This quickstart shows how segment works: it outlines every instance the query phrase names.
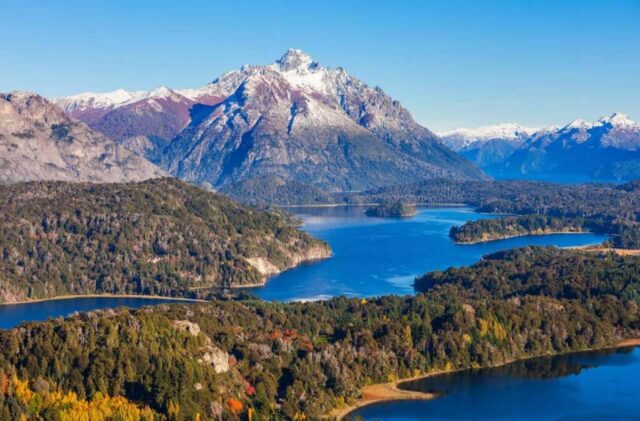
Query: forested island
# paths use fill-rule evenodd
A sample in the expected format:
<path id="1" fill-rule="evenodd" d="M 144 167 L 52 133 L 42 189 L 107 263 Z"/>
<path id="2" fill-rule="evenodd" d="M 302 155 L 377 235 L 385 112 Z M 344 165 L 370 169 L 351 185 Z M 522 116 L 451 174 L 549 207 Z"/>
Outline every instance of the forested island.
<path id="1" fill-rule="evenodd" d="M 383 218 L 404 218 L 414 216 L 418 213 L 415 205 L 402 202 L 383 202 L 378 205 L 370 207 L 366 211 L 367 216 Z"/>
<path id="2" fill-rule="evenodd" d="M 150 413 L 157 419 L 249 419 L 253 420 L 317 418 L 358 400 L 363 386 L 437 371 L 489 366 L 523 358 L 610 346 L 639 334 L 640 260 L 608 254 L 605 258 L 584 252 L 543 248 L 526 248 L 494 254 L 469 267 L 428 274 L 416 281 L 418 296 L 389 296 L 370 300 L 338 298 L 323 302 L 281 304 L 253 301 L 163 305 L 132 311 L 126 309 L 97 311 L 40 323 L 27 323 L 15 329 L 0 331 L 0 419 L 16 419 L 68 415 L 71 410 L 87 411 L 101 403 L 121 408 L 136 405 L 138 413 L 131 410 L 129 419 L 148 419 Z M 75 400 L 87 400 L 84 406 L 62 404 L 66 396 L 72 393 Z"/>
<path id="3" fill-rule="evenodd" d="M 584 230 L 610 235 L 610 246 L 627 249 L 640 249 L 640 180 L 623 184 L 589 183 L 576 185 L 529 181 L 465 181 L 442 179 L 431 179 L 403 185 L 384 187 L 361 192 L 343 192 L 329 193 L 303 188 L 298 183 L 295 188 L 290 188 L 288 182 L 283 182 L 276 186 L 271 185 L 269 196 L 261 196 L 257 187 L 262 185 L 260 180 L 244 183 L 245 189 L 227 189 L 228 194 L 241 202 L 248 201 L 254 204 L 315 204 L 323 203 L 340 204 L 362 204 L 399 202 L 431 205 L 452 204 L 463 204 L 473 207 L 477 212 L 508 214 L 525 217 L 521 219 L 487 223 L 483 221 L 469 222 L 467 227 L 459 227 L 465 242 L 482 241 L 514 235 L 523 235 L 556 231 L 574 231 L 577 220 L 583 220 Z M 543 224 L 532 230 L 528 229 L 533 221 L 534 225 Z M 535 216 L 548 216 L 546 223 Z M 250 184 L 255 190 L 245 188 Z M 305 192 L 298 197 L 295 192 Z"/>
<path id="4" fill-rule="evenodd" d="M 79 294 L 136 294 L 196 298 L 208 297 L 217 288 L 262 284 L 267 277 L 304 261 L 328 257 L 331 253 L 328 245 L 297 229 L 292 220 L 277 212 L 265 212 L 239 205 L 223 196 L 209 192 L 175 179 L 166 178 L 137 183 L 106 184 L 52 182 L 34 182 L 0 186 L 0 302 L 11 302 Z"/>

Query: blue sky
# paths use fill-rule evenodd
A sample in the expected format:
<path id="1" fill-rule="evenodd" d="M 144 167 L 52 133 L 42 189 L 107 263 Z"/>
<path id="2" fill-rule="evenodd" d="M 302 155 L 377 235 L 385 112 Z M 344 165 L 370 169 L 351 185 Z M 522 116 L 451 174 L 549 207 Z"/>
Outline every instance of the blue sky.
<path id="1" fill-rule="evenodd" d="M 616 1 L 319 1 L 99 1 L 27 1 L 1 0 L 0 5 L 0 91 L 31 90 L 52 97 L 87 91 L 104 91 L 122 87 L 126 89 L 148 89 L 161 85 L 178 88 L 201 86 L 223 72 L 246 64 L 271 64 L 289 47 L 304 49 L 324 66 L 341 66 L 371 85 L 378 85 L 413 112 L 415 119 L 435 131 L 511 121 L 530 126 L 556 125 L 577 118 L 594 119 L 618 110 L 640 120 L 640 0 Z"/>

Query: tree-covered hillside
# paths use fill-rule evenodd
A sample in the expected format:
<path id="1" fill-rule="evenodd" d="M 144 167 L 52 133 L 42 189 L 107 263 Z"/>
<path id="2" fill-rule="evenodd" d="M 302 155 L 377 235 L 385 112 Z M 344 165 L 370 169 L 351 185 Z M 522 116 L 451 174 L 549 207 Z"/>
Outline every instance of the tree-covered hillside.
<path id="1" fill-rule="evenodd" d="M 545 248 L 532 248 L 503 253 L 468 268 L 434 273 L 417 282 L 423 294 L 404 297 L 391 296 L 370 300 L 337 298 L 324 302 L 279 304 L 252 301 L 165 305 L 137 310 L 100 311 L 41 323 L 31 323 L 0 333 L 0 369 L 7 378 L 31 379 L 31 389 L 45 382 L 89 400 L 99 396 L 125 397 L 172 419 L 250 419 L 255 420 L 316 418 L 359 397 L 361 386 L 434 371 L 499 364 L 518 358 L 603 347 L 637 335 L 640 330 L 638 259 L 609 256 L 602 258 L 583 253 Z M 0 397 L 0 410 L 16 412 L 16 402 Z"/>
<path id="2" fill-rule="evenodd" d="M 33 182 L 0 187 L 0 302 L 52 297 L 68 294 L 104 293 L 125 294 L 154 294 L 170 296 L 196 297 L 205 296 L 215 287 L 237 286 L 264 282 L 265 276 L 295 265 L 305 260 L 329 256 L 328 245 L 299 231 L 279 214 L 259 211 L 239 205 L 222 196 L 211 193 L 174 179 L 160 179 L 132 184 L 96 184 L 53 182 Z"/>

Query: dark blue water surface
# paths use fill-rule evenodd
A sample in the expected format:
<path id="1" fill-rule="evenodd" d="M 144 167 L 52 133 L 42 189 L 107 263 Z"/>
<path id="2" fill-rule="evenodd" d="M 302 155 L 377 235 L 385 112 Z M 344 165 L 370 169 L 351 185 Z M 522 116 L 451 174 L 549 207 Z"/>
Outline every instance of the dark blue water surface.
<path id="1" fill-rule="evenodd" d="M 281 301 L 322 299 L 337 295 L 356 296 L 371 296 L 387 294 L 413 294 L 412 284 L 416 276 L 435 269 L 472 264 L 486 254 L 499 250 L 526 245 L 542 245 L 575 246 L 602 242 L 606 238 L 600 235 L 586 234 L 531 236 L 480 244 L 460 246 L 453 244 L 447 234 L 452 225 L 480 218 L 492 218 L 496 215 L 478 214 L 467 208 L 431 208 L 421 209 L 416 217 L 405 219 L 385 219 L 365 217 L 363 207 L 325 207 L 321 208 L 301 208 L 291 209 L 304 220 L 304 229 L 313 235 L 329 242 L 335 254 L 332 258 L 298 267 L 269 280 L 265 287 L 251 289 L 255 294 L 264 299 Z M 134 308 L 168 302 L 173 300 L 118 297 L 88 297 L 0 306 L 0 328 L 10 328 L 24 321 L 38 321 L 53 317 L 66 316 L 75 312 L 123 306 Z"/>
<path id="2" fill-rule="evenodd" d="M 640 348 L 629 348 L 612 351 L 599 351 L 546 358 L 514 363 L 500 368 L 475 370 L 436 376 L 400 386 L 408 389 L 442 393 L 440 398 L 429 401 L 401 401 L 382 403 L 365 407 L 351 414 L 350 418 L 360 416 L 366 420 L 397 421 L 424 420 L 609 420 L 640 419 Z"/>
<path id="3" fill-rule="evenodd" d="M 304 230 L 328 242 L 332 248 L 334 256 L 329 259 L 300 266 L 270 279 L 264 287 L 253 288 L 252 292 L 263 299 L 280 301 L 324 299 L 336 295 L 357 296 L 374 296 L 388 294 L 413 294 L 412 285 L 416 276 L 432 270 L 472 264 L 488 253 L 525 245 L 554 245 L 562 247 L 601 243 L 607 237 L 593 234 L 565 234 L 522 237 L 470 245 L 455 245 L 448 236 L 449 229 L 470 220 L 496 217 L 496 215 L 479 214 L 467 208 L 421 208 L 417 216 L 405 219 L 386 219 L 367 217 L 364 213 L 365 208 L 356 206 L 317 208 L 294 208 L 290 210 L 302 218 Z"/>
<path id="4" fill-rule="evenodd" d="M 44 301 L 20 304 L 0 305 L 0 329 L 12 328 L 21 323 L 27 321 L 41 321 L 60 316 L 64 317 L 76 312 L 119 307 L 123 306 L 133 308 L 164 303 L 178 302 L 176 300 L 155 298 L 108 297 L 81 297 L 79 298 L 74 298 Z"/>

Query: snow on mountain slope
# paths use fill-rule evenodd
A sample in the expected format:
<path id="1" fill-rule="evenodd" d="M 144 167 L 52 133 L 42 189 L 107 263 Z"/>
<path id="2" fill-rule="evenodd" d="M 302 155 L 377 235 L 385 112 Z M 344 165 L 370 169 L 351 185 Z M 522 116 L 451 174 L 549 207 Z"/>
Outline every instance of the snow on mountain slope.
<path id="1" fill-rule="evenodd" d="M 70 119 L 61 109 L 37 94 L 21 92 L 14 92 L 9 94 L 0 94 L 0 182 L 12 182 L 38 180 L 52 180 L 110 182 L 139 181 L 162 176 L 167 174 L 141 156 L 88 127 L 83 123 Z"/>
<path id="2" fill-rule="evenodd" d="M 484 142 L 492 140 L 523 141 L 539 129 L 524 127 L 514 123 L 504 123 L 500 124 L 480 127 L 473 129 L 460 128 L 450 131 L 438 133 L 446 145 L 457 151 L 477 142 Z"/>
<path id="3" fill-rule="evenodd" d="M 593 122 L 575 120 L 567 125 L 537 132 L 529 138 L 502 165 L 502 170 L 511 173 L 534 174 L 547 173 L 581 175 L 598 179 L 628 179 L 640 177 L 640 125 L 622 113 L 616 113 Z"/>
<path id="4" fill-rule="evenodd" d="M 90 115 L 89 125 L 136 150 L 144 151 L 150 159 L 162 164 L 176 175 L 192 181 L 209 183 L 216 186 L 266 174 L 317 184 L 333 189 L 357 189 L 428 177 L 485 178 L 480 170 L 448 149 L 432 132 L 416 123 L 407 110 L 377 87 L 370 87 L 341 68 L 324 68 L 303 51 L 290 49 L 276 62 L 263 66 L 246 65 L 239 69 L 225 73 L 201 88 L 176 90 L 163 87 L 147 93 L 112 93 L 92 98 L 92 94 L 84 94 L 57 100 L 70 115 L 82 119 Z"/>
<path id="5" fill-rule="evenodd" d="M 245 66 L 238 71 L 227 73 L 207 86 L 208 92 L 229 94 L 224 100 L 204 111 L 165 149 L 161 163 L 173 173 L 188 180 L 207 183 L 217 186 L 267 175 L 273 175 L 334 190 L 361 189 L 431 177 L 484 178 L 482 173 L 443 145 L 432 132 L 414 122 L 408 111 L 378 88 L 371 88 L 342 69 L 324 68 L 301 50 L 289 50 L 282 58 L 268 66 Z"/>

